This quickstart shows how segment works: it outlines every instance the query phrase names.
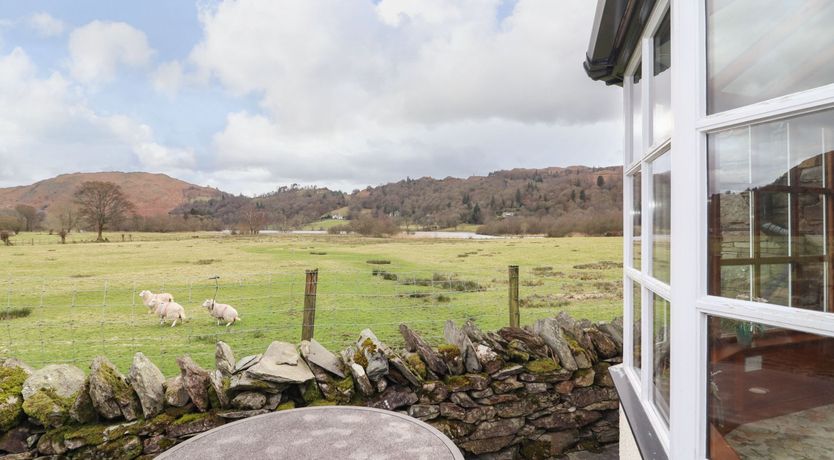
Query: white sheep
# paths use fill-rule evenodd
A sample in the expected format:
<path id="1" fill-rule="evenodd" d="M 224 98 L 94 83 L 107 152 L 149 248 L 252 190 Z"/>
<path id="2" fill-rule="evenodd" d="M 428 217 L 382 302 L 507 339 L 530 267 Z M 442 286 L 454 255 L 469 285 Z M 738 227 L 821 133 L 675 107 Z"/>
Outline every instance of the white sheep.
<path id="1" fill-rule="evenodd" d="M 160 317 L 160 326 L 167 320 L 173 320 L 171 327 L 175 326 L 178 320 L 185 321 L 186 318 L 184 308 L 183 306 L 175 302 L 162 302 L 154 299 L 153 303 L 154 313 Z"/>
<path id="2" fill-rule="evenodd" d="M 236 322 L 241 320 L 236 309 L 229 305 L 218 303 L 211 299 L 207 299 L 203 302 L 202 306 L 207 309 L 211 316 L 217 319 L 217 325 L 220 325 L 221 319 L 227 322 L 226 327 L 228 327 Z"/>
<path id="3" fill-rule="evenodd" d="M 155 313 L 155 309 L 156 305 L 155 301 L 162 302 L 173 302 L 174 298 L 170 293 L 161 293 L 155 294 L 148 290 L 144 290 L 139 293 L 139 296 L 142 300 L 144 304 L 149 310 L 149 314 Z"/>

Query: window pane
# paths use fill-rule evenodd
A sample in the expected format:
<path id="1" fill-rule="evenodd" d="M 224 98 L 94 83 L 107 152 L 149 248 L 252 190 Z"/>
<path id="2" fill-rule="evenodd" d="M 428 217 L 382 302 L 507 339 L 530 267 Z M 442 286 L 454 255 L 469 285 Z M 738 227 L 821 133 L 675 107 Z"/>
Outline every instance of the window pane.
<path id="1" fill-rule="evenodd" d="M 633 309 L 633 325 L 632 329 L 633 333 L 633 367 L 638 370 L 638 375 L 640 375 L 640 370 L 642 366 L 641 339 L 642 297 L 641 285 L 633 281 L 632 301 Z"/>
<path id="2" fill-rule="evenodd" d="M 670 20 L 669 13 L 667 13 L 653 39 L 654 55 L 653 85 L 654 101 L 652 118 L 653 134 L 653 144 L 658 144 L 671 136 L 672 126 L 671 95 L 671 49 Z"/>
<path id="3" fill-rule="evenodd" d="M 670 384 L 670 303 L 656 294 L 652 294 L 653 298 L 653 342 L 654 346 L 653 379 L 653 389 L 652 393 L 653 401 L 658 411 L 668 424 L 669 418 Z"/>
<path id="4" fill-rule="evenodd" d="M 636 71 L 632 78 L 632 82 L 630 86 L 631 98 L 631 102 L 632 124 L 631 128 L 632 134 L 632 154 L 629 160 L 633 161 L 642 158 L 644 152 L 642 134 L 643 127 L 642 116 L 642 63 L 638 63 Z"/>
<path id="5" fill-rule="evenodd" d="M 707 0 L 708 113 L 714 113 L 821 86 L 834 82 L 834 36 L 830 28 L 834 18 L 834 2 L 813 0 Z"/>
<path id="6" fill-rule="evenodd" d="M 752 323 L 711 317 L 709 321 L 708 423 L 709 443 L 709 458 L 714 460 L 735 459 L 770 459 L 831 458 L 832 438 L 834 428 L 834 339 L 827 337 Z"/>
<path id="7" fill-rule="evenodd" d="M 652 276 L 668 284 L 670 280 L 670 251 L 671 229 L 671 152 L 666 152 L 652 163 L 652 176 L 653 196 L 652 215 L 653 227 L 652 258 L 653 263 Z"/>
<path id="8" fill-rule="evenodd" d="M 709 201 L 709 294 L 816 310 L 832 311 L 829 292 L 832 267 L 829 251 L 834 235 L 829 235 L 834 215 L 831 208 L 834 189 L 834 155 L 832 151 L 834 127 L 834 111 L 830 110 L 792 118 L 726 130 L 708 135 Z"/>
<path id="9" fill-rule="evenodd" d="M 642 217 L 641 206 L 641 198 L 642 194 L 641 183 L 641 175 L 639 171 L 631 176 L 632 184 L 632 237 L 632 250 L 633 268 L 641 270 L 641 243 L 642 239 L 641 228 L 641 221 Z"/>

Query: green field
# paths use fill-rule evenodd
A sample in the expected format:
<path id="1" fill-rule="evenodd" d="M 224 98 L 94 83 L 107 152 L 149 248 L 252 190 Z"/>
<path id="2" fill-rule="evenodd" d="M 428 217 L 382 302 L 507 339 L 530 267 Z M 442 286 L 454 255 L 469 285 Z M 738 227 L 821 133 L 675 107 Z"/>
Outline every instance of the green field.
<path id="1" fill-rule="evenodd" d="M 175 358 L 187 352 L 205 367 L 213 366 L 214 342 L 222 339 L 232 346 L 238 357 L 261 352 L 271 340 L 300 341 L 305 269 L 319 268 L 315 338 L 335 351 L 352 342 L 368 326 L 383 340 L 397 347 L 402 342 L 396 326 L 404 321 L 434 342 L 442 341 L 443 321 L 473 319 L 481 328 L 492 329 L 507 325 L 507 265 L 520 265 L 522 324 L 565 310 L 575 317 L 604 321 L 621 314 L 621 238 L 525 238 L 498 240 L 381 239 L 323 235 L 226 236 L 210 233 L 184 234 L 133 234 L 122 242 L 121 234 L 108 234 L 109 244 L 82 243 L 90 234 L 72 235 L 74 243 L 59 245 L 56 237 L 44 234 L 24 234 L 14 238 L 15 246 L 0 248 L 3 270 L 0 285 L 0 355 L 14 355 L 35 366 L 58 362 L 72 362 L 85 370 L 95 355 L 106 354 L 125 372 L 135 351 L 143 351 L 169 376 L 176 372 Z M 173 328 L 160 326 L 157 319 L 148 314 L 137 295 L 142 289 L 171 292 L 190 316 L 184 325 Z M 233 304 L 243 319 L 228 330 L 216 324 L 198 305 L 214 293 L 213 275 L 220 275 L 218 301 Z M 32 310 L 28 317 L 13 318 L 20 308 Z M 374 269 L 387 272 L 388 276 L 373 276 Z M 372 264 L 367 261 L 391 261 L 387 264 Z"/>

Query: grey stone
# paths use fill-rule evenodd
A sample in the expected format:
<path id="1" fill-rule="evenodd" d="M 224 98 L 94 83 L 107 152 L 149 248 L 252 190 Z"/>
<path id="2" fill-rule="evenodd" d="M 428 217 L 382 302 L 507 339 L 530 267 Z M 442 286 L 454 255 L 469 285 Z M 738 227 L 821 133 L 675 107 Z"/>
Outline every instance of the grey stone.
<path id="1" fill-rule="evenodd" d="M 24 381 L 21 391 L 24 400 L 28 399 L 40 389 L 48 389 L 55 392 L 56 395 L 65 398 L 74 397 L 78 391 L 82 389 L 85 379 L 84 372 L 74 366 L 61 364 L 59 365 L 49 365 L 30 374 L 28 378 Z"/>
<path id="2" fill-rule="evenodd" d="M 483 405 L 492 405 L 499 404 L 507 402 L 516 401 L 519 399 L 517 395 L 513 394 L 503 394 L 501 395 L 495 395 L 483 398 L 476 399 L 476 403 Z"/>
<path id="3" fill-rule="evenodd" d="M 595 373 L 593 369 L 580 369 L 574 373 L 574 378 L 573 380 L 576 387 L 588 387 L 594 384 L 595 377 Z"/>
<path id="4" fill-rule="evenodd" d="M 296 384 L 303 383 L 314 379 L 314 375 L 304 361 L 300 359 L 294 345 L 284 342 L 274 341 L 269 346 L 257 364 L 247 369 L 246 374 L 251 378 L 268 382 Z"/>
<path id="5" fill-rule="evenodd" d="M 467 408 L 474 408 L 479 406 L 469 395 L 463 392 L 456 392 L 451 395 L 450 400 L 454 403 L 462 407 Z"/>
<path id="6" fill-rule="evenodd" d="M 218 369 L 210 374 L 210 382 L 211 386 L 216 394 L 221 408 L 227 408 L 229 405 L 229 398 L 226 389 L 224 389 L 224 379 L 229 379 L 229 376 L 224 376 L 222 372 Z"/>
<path id="7" fill-rule="evenodd" d="M 233 372 L 235 374 L 242 372 L 258 363 L 262 356 L 260 353 L 256 355 L 252 355 L 246 356 L 242 358 L 237 361 L 234 367 Z"/>
<path id="8" fill-rule="evenodd" d="M 508 393 L 524 387 L 524 383 L 520 382 L 514 377 L 510 377 L 503 380 L 496 380 L 492 382 L 491 386 L 495 393 L 498 394 Z"/>
<path id="9" fill-rule="evenodd" d="M 473 373 L 481 372 L 482 368 L 480 363 L 476 355 L 475 349 L 468 335 L 461 329 L 456 328 L 453 321 L 449 320 L 445 322 L 444 331 L 444 337 L 448 343 L 456 345 L 460 351 L 466 372 Z"/>
<path id="10" fill-rule="evenodd" d="M 209 377 L 208 372 L 200 367 L 189 356 L 183 356 L 176 360 L 181 372 L 182 383 L 194 405 L 202 412 L 207 411 L 210 407 L 210 403 L 208 395 Z"/>
<path id="11" fill-rule="evenodd" d="M 89 379 L 86 379 L 82 390 L 77 394 L 73 403 L 69 410 L 69 415 L 71 419 L 78 423 L 83 424 L 94 422 L 99 417 L 93 405 L 89 390 Z"/>
<path id="12" fill-rule="evenodd" d="M 234 397 L 231 402 L 232 407 L 242 410 L 257 410 L 262 408 L 266 405 L 267 399 L 263 394 L 256 392 L 243 392 Z"/>
<path id="13" fill-rule="evenodd" d="M 107 419 L 112 419 L 122 416 L 129 421 L 137 419 L 141 411 L 139 401 L 131 386 L 127 383 L 126 379 L 108 359 L 102 356 L 98 356 L 92 361 L 89 382 L 89 392 L 93 406 L 100 415 Z"/>
<path id="14" fill-rule="evenodd" d="M 565 370 L 574 371 L 579 368 L 577 364 L 572 351 L 561 329 L 555 319 L 551 318 L 535 321 L 533 328 L 536 334 L 538 334 L 547 345 L 559 359 L 559 363 Z"/>
<path id="15" fill-rule="evenodd" d="M 0 435 L 0 452 L 5 452 L 11 454 L 16 454 L 28 451 L 28 446 L 27 439 L 31 434 L 31 428 L 24 426 L 18 426 Z"/>
<path id="16" fill-rule="evenodd" d="M 481 344 L 477 344 L 475 347 L 475 354 L 484 372 L 491 374 L 502 368 L 504 366 L 504 362 L 496 352 L 488 346 Z"/>
<path id="17" fill-rule="evenodd" d="M 544 358 L 549 357 L 548 348 L 546 344 L 541 337 L 525 329 L 516 327 L 504 327 L 499 330 L 498 333 L 504 340 L 511 343 L 515 341 L 523 343 L 526 350 L 540 358 Z"/>
<path id="18" fill-rule="evenodd" d="M 600 357 L 605 358 L 611 358 L 617 356 L 621 350 L 618 350 L 617 344 L 609 337 L 594 327 L 584 329 L 585 334 L 587 335 Z"/>
<path id="19" fill-rule="evenodd" d="M 267 393 L 281 393 L 289 384 L 280 384 L 261 380 L 250 377 L 246 372 L 239 374 L 235 374 L 230 378 L 229 389 L 229 393 L 232 394 L 244 391 L 261 391 Z"/>
<path id="20" fill-rule="evenodd" d="M 166 380 L 166 385 L 165 398 L 168 405 L 175 407 L 184 407 L 190 400 L 189 394 L 185 388 L 181 376 L 177 375 Z"/>
<path id="21" fill-rule="evenodd" d="M 395 410 L 405 406 L 412 405 L 418 402 L 418 397 L 414 392 L 406 388 L 395 386 L 391 386 L 385 390 L 385 392 L 379 395 L 374 399 L 368 402 L 368 406 L 381 409 L 391 410 Z"/>
<path id="22" fill-rule="evenodd" d="M 507 435 L 508 436 L 493 437 L 486 439 L 473 440 L 460 443 L 460 447 L 468 452 L 477 455 L 499 451 L 505 448 L 514 440 L 515 436 L 511 435 Z"/>
<path id="23" fill-rule="evenodd" d="M 361 332 L 359 339 L 356 343 L 356 347 L 359 353 L 363 354 L 367 363 L 364 367 L 367 375 L 370 380 L 376 382 L 389 373 L 388 361 L 386 357 L 386 351 L 391 352 L 373 333 L 370 329 L 366 329 Z"/>
<path id="24" fill-rule="evenodd" d="M 416 351 L 432 372 L 439 376 L 447 375 L 449 372 L 448 368 L 442 359 L 419 335 L 404 324 L 400 324 L 399 328 L 400 332 L 404 339 L 405 344 L 408 351 L 412 352 Z"/>
<path id="25" fill-rule="evenodd" d="M 428 403 L 436 404 L 444 401 L 448 398 L 450 393 L 447 387 L 443 382 L 437 381 L 430 381 L 422 384 L 422 392 L 421 399 L 424 399 Z"/>
<path id="26" fill-rule="evenodd" d="M 521 373 L 526 369 L 522 365 L 516 364 L 512 364 L 490 374 L 492 378 L 498 380 L 502 380 Z"/>
<path id="27" fill-rule="evenodd" d="M 264 409 L 259 409 L 257 410 L 248 410 L 228 411 L 218 412 L 217 415 L 222 418 L 230 420 L 235 420 L 242 419 L 265 414 L 270 412 L 270 410 Z"/>
<path id="28" fill-rule="evenodd" d="M 380 393 L 384 392 L 388 387 L 388 381 L 384 378 L 380 378 L 376 383 L 376 391 Z"/>
<path id="29" fill-rule="evenodd" d="M 415 418 L 422 420 L 431 420 L 437 418 L 440 414 L 440 410 L 438 405 L 419 404 L 415 404 L 408 408 L 408 415 Z"/>
<path id="30" fill-rule="evenodd" d="M 529 383 L 524 383 L 525 391 L 529 394 L 536 394 L 543 393 L 548 391 L 550 387 L 547 383 L 538 383 L 533 382 Z"/>
<path id="31" fill-rule="evenodd" d="M 597 324 L 598 329 L 609 336 L 609 337 L 616 345 L 621 354 L 623 347 L 623 339 L 621 331 L 609 323 L 601 322 Z"/>
<path id="32" fill-rule="evenodd" d="M 468 438 L 472 440 L 480 440 L 500 437 L 504 436 L 513 435 L 521 429 L 525 423 L 524 418 L 514 418 L 490 420 L 480 423 L 475 430 Z"/>
<path id="33" fill-rule="evenodd" d="M 129 381 L 139 399 L 144 416 L 147 420 L 161 413 L 164 408 L 165 398 L 165 393 L 164 389 L 165 379 L 161 371 L 141 352 L 137 352 L 134 356 L 132 364 L 129 372 Z"/>
<path id="34" fill-rule="evenodd" d="M 471 391 L 473 390 L 478 391 L 483 390 L 489 387 L 490 381 L 490 377 L 484 374 L 467 374 L 460 376 L 448 376 L 445 382 L 450 392 Z"/>
<path id="35" fill-rule="evenodd" d="M 373 386 L 365 373 L 364 369 L 359 365 L 355 363 L 351 363 L 350 368 L 354 381 L 358 387 L 361 393 L 365 396 L 370 396 L 374 394 L 375 390 Z"/>
<path id="36" fill-rule="evenodd" d="M 409 385 L 415 388 L 419 388 L 421 385 L 422 379 L 410 369 L 408 365 L 398 356 L 390 356 L 388 359 L 391 366 L 395 369 L 405 378 Z"/>
<path id="37" fill-rule="evenodd" d="M 231 375 L 235 370 L 235 361 L 233 352 L 229 345 L 222 341 L 218 341 L 216 344 L 215 359 L 215 364 L 216 370 L 218 370 L 225 376 Z"/>
<path id="38" fill-rule="evenodd" d="M 301 354 L 308 363 L 312 363 L 321 368 L 341 378 L 345 377 L 342 364 L 338 357 L 324 347 L 313 338 L 309 341 L 301 341 L 300 348 Z"/>
<path id="39" fill-rule="evenodd" d="M 472 391 L 469 393 L 471 397 L 476 398 L 485 398 L 493 395 L 494 393 L 493 389 L 492 388 L 488 388 L 484 390 L 479 390 Z"/>

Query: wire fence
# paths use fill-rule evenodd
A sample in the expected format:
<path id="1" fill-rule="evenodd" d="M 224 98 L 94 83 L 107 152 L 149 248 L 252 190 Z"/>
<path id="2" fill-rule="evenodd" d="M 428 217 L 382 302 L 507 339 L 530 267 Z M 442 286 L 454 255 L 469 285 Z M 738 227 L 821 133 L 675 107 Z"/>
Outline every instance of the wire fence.
<path id="1" fill-rule="evenodd" d="M 170 376 L 178 372 L 174 359 L 187 353 L 203 366 L 213 367 L 216 340 L 226 341 L 239 357 L 260 353 L 275 339 L 295 343 L 301 340 L 305 306 L 305 270 L 230 276 L 219 272 L 219 279 L 199 278 L 122 278 L 76 277 L 42 278 L 10 277 L 0 281 L 0 330 L 0 355 L 15 356 L 38 368 L 46 364 L 69 363 L 85 369 L 96 355 L 105 355 L 126 371 L 135 353 L 141 351 Z M 442 344 L 444 323 L 449 319 L 459 324 L 470 319 L 486 331 L 511 325 L 512 268 L 501 267 L 473 272 L 391 271 L 384 264 L 367 270 L 319 271 L 315 283 L 313 337 L 331 350 L 338 351 L 355 342 L 361 330 L 369 327 L 379 338 L 395 348 L 403 344 L 397 326 L 404 322 L 434 344 Z M 521 299 L 516 298 L 516 312 L 520 303 L 524 324 L 568 308 L 570 303 L 597 302 L 601 295 L 617 297 L 616 281 L 602 286 L 597 278 L 573 279 L 536 267 L 520 271 Z M 160 322 L 138 295 L 143 290 L 169 293 L 184 307 L 187 319 L 174 327 Z M 219 325 L 200 304 L 216 295 L 217 302 L 233 305 L 242 320 L 230 326 Z"/>

